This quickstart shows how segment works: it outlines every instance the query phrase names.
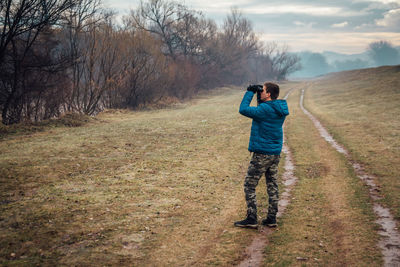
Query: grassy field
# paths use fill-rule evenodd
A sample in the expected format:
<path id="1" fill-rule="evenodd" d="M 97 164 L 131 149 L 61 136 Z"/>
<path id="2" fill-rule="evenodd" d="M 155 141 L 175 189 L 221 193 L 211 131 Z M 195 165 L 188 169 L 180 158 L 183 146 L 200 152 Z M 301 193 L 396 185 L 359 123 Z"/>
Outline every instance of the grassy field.
<path id="1" fill-rule="evenodd" d="M 380 186 L 384 205 L 390 208 L 397 219 L 400 220 L 400 116 L 400 66 L 394 66 L 362 70 L 358 70 L 334 74 L 322 79 L 305 84 L 303 88 L 307 89 L 305 101 L 305 105 L 313 114 L 317 116 L 338 141 L 348 149 L 354 158 L 365 166 L 367 171 L 377 177 L 375 182 Z"/>
<path id="2" fill-rule="evenodd" d="M 135 112 L 122 110 L 111 110 L 103 113 L 79 127 L 48 127 L 41 131 L 29 133 L 5 134 L 0 143 L 0 264 L 21 266 L 46 265 L 88 266 L 92 265 L 155 266 L 233 266 L 245 258 L 245 249 L 258 233 L 252 230 L 233 227 L 233 222 L 245 217 L 243 183 L 250 156 L 247 148 L 251 121 L 237 113 L 244 92 L 236 88 L 222 88 L 209 94 L 200 96 L 194 100 L 168 109 Z M 265 253 L 265 266 L 345 266 L 381 266 L 382 260 L 377 244 L 377 228 L 367 189 L 354 174 L 348 162 L 321 138 L 309 119 L 298 108 L 300 89 L 307 88 L 305 106 L 321 120 L 340 142 L 375 174 L 387 174 L 379 182 L 385 197 L 384 201 L 395 210 L 398 199 L 398 187 L 391 190 L 387 181 L 399 186 L 394 174 L 398 174 L 399 120 L 394 119 L 399 110 L 397 89 L 388 89 L 383 99 L 374 98 L 375 79 L 393 85 L 399 83 L 394 71 L 384 70 L 382 74 L 370 74 L 371 82 L 362 81 L 363 73 L 351 72 L 314 81 L 282 84 L 281 97 L 290 89 L 295 89 L 288 100 L 290 112 L 285 131 L 299 180 L 292 192 L 293 198 L 275 231 L 271 234 Z M 265 181 L 261 181 L 257 191 L 260 219 L 266 215 Z M 363 97 L 367 92 L 372 93 L 372 98 Z M 370 99 L 370 105 L 361 104 Z"/>
<path id="3" fill-rule="evenodd" d="M 295 173 L 299 180 L 292 194 L 292 202 L 279 224 L 279 228 L 270 238 L 270 243 L 266 250 L 265 266 L 381 266 L 382 260 L 377 244 L 378 237 L 371 204 L 367 190 L 362 183 L 354 174 L 351 167 L 344 157 L 333 149 L 320 135 L 307 116 L 302 113 L 299 106 L 300 89 L 303 88 L 303 83 L 286 85 L 297 89 L 288 98 L 291 114 L 286 123 L 286 130 L 287 142 L 292 150 L 293 158 L 296 168 Z"/>
<path id="4" fill-rule="evenodd" d="M 42 264 L 91 265 L 95 263 L 145 266 L 166 265 L 230 265 L 241 260 L 244 255 L 244 249 L 256 233 L 233 228 L 233 221 L 244 218 L 245 208 L 243 182 L 250 156 L 247 147 L 251 121 L 237 113 L 243 91 L 223 88 L 216 92 L 174 108 L 155 111 L 132 112 L 119 110 L 102 113 L 95 120 L 83 126 L 74 128 L 60 127 L 30 134 L 9 135 L 0 142 L 1 154 L 0 158 L 1 174 L 0 260 L 3 264 L 28 265 Z M 266 199 L 260 195 L 259 202 L 265 204 Z M 266 190 L 262 184 L 258 190 Z"/>

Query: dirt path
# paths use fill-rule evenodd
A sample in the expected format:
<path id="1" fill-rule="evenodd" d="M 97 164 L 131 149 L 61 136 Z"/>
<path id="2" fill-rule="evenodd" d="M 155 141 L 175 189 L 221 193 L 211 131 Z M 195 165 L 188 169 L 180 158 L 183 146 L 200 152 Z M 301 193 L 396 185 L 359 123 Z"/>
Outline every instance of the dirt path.
<path id="1" fill-rule="evenodd" d="M 373 208 L 377 218 L 376 222 L 381 227 L 378 233 L 380 234 L 381 238 L 379 242 L 379 246 L 382 252 L 385 266 L 400 266 L 400 235 L 393 216 L 388 209 L 377 203 L 377 200 L 381 199 L 379 187 L 374 182 L 375 177 L 369 175 L 359 163 L 353 160 L 350 154 L 344 147 L 337 143 L 334 139 L 322 125 L 317 118 L 304 108 L 303 104 L 304 96 L 304 88 L 301 93 L 300 102 L 300 106 L 302 110 L 312 121 L 322 137 L 329 143 L 340 153 L 342 153 L 351 164 L 357 176 L 368 186 L 370 195 L 373 201 Z"/>
<path id="2" fill-rule="evenodd" d="M 278 211 L 277 218 L 281 217 L 290 202 L 291 195 L 290 193 L 296 182 L 297 178 L 294 174 L 294 166 L 291 153 L 288 146 L 286 144 L 286 140 L 284 136 L 284 143 L 282 151 L 285 155 L 285 159 L 284 166 L 285 171 L 282 176 L 282 181 L 285 186 L 284 192 L 280 196 L 278 207 Z M 260 266 L 262 262 L 263 258 L 263 251 L 265 247 L 268 243 L 268 236 L 274 231 L 267 227 L 261 226 L 258 231 L 258 235 L 254 238 L 252 242 L 246 249 L 246 258 L 237 266 L 242 267 L 253 267 Z M 290 94 L 292 90 L 291 90 L 284 96 L 285 101 Z"/>

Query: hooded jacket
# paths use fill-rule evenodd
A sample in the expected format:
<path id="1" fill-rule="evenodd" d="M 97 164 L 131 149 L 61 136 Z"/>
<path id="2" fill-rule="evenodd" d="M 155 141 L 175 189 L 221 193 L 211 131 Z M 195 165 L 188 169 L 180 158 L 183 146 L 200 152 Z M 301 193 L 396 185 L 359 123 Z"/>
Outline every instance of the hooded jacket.
<path id="1" fill-rule="evenodd" d="M 257 107 L 249 107 L 255 92 L 247 91 L 244 96 L 239 109 L 239 113 L 245 116 L 253 119 L 252 123 L 251 132 L 248 149 L 251 152 L 273 155 L 278 155 L 281 153 L 283 141 L 283 133 L 282 126 L 287 115 L 289 115 L 289 112 L 286 100 L 273 100 L 260 103 Z"/>

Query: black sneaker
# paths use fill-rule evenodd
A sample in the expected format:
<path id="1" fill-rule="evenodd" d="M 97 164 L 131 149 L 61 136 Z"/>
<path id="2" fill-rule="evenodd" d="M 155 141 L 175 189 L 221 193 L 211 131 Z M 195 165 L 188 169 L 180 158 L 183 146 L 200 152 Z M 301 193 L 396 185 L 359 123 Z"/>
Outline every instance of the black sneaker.
<path id="1" fill-rule="evenodd" d="M 234 226 L 239 227 L 248 228 L 257 229 L 258 227 L 258 225 L 257 220 L 248 217 L 244 220 L 235 222 L 234 225 Z"/>
<path id="2" fill-rule="evenodd" d="M 276 218 L 277 217 L 267 217 L 267 219 L 265 219 L 262 221 L 262 225 L 270 227 L 277 227 Z"/>

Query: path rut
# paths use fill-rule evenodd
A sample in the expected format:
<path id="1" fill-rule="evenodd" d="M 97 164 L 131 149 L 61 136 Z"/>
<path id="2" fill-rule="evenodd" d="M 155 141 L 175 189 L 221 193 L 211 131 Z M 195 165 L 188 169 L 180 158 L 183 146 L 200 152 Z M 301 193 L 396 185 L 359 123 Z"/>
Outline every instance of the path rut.
<path id="1" fill-rule="evenodd" d="M 285 154 L 285 160 L 284 167 L 285 171 L 282 176 L 283 183 L 285 186 L 284 192 L 280 196 L 278 205 L 278 209 L 277 218 L 281 217 L 290 202 L 291 196 L 290 192 L 296 183 L 297 178 L 294 174 L 294 166 L 291 152 L 289 148 L 286 144 L 286 139 L 284 135 L 284 143 L 281 151 Z M 263 258 L 263 249 L 267 246 L 268 242 L 268 235 L 274 231 L 267 227 L 261 227 L 258 231 L 258 235 L 254 238 L 251 244 L 246 249 L 246 258 L 237 266 L 242 267 L 253 267 L 260 266 Z M 284 96 L 285 101 L 292 91 L 292 89 Z"/>
<path id="2" fill-rule="evenodd" d="M 373 209 L 377 217 L 376 223 L 380 225 L 380 229 L 378 232 L 381 238 L 378 244 L 382 252 L 384 260 L 384 266 L 400 266 L 400 234 L 396 225 L 394 218 L 389 209 L 376 202 L 383 197 L 379 193 L 379 187 L 374 182 L 375 177 L 367 173 L 361 164 L 353 160 L 349 152 L 341 145 L 337 143 L 316 117 L 312 115 L 309 111 L 305 109 L 303 105 L 304 99 L 304 89 L 301 90 L 300 105 L 302 110 L 310 119 L 318 130 L 321 136 L 329 143 L 330 143 L 335 150 L 344 155 L 351 164 L 356 174 L 368 187 L 370 196 L 373 201 Z"/>

